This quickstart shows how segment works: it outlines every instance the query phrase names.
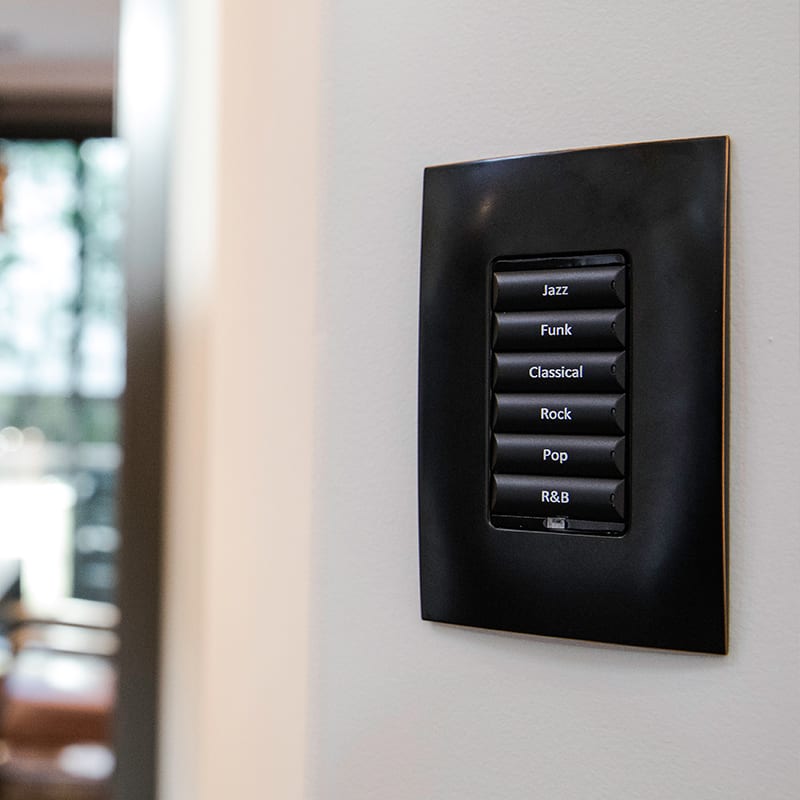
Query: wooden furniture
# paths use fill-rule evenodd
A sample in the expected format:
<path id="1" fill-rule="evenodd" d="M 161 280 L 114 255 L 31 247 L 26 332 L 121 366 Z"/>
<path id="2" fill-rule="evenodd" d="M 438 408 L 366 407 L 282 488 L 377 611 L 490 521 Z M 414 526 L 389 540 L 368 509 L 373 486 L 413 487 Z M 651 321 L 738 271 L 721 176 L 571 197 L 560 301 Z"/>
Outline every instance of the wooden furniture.
<path id="1" fill-rule="evenodd" d="M 0 800 L 110 800 L 114 757 L 111 749 L 113 714 L 116 691 L 116 672 L 112 659 L 116 646 L 116 635 L 111 627 L 117 623 L 116 609 L 79 601 L 69 601 L 60 609 L 29 611 L 18 605 L 7 609 L 6 666 L 0 697 Z"/>

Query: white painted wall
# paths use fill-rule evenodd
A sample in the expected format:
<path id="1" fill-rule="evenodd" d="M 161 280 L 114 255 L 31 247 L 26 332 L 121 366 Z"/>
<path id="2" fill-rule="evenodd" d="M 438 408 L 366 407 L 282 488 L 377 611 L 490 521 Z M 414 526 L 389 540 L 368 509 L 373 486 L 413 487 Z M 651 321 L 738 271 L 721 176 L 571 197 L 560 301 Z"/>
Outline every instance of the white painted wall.
<path id="1" fill-rule="evenodd" d="M 528 0 L 405 0 L 401 3 L 339 0 L 331 6 L 325 34 L 323 160 L 318 305 L 312 620 L 311 795 L 316 800 L 501 800 L 619 798 L 787 798 L 800 796 L 800 652 L 798 638 L 800 551 L 798 501 L 798 8 L 796 2 L 532 2 Z M 474 631 L 420 622 L 418 609 L 416 495 L 416 343 L 421 170 L 428 164 L 588 145 L 711 134 L 732 135 L 731 393 L 731 654 L 725 658 L 634 652 Z"/>
<path id="2" fill-rule="evenodd" d="M 171 456 L 162 796 L 169 800 L 229 797 L 325 800 L 790 799 L 800 795 L 800 710 L 798 438 L 798 9 L 795 0 L 699 3 L 436 0 L 314 2 L 187 0 L 182 105 L 176 139 L 201 157 L 179 159 L 172 295 Z M 731 391 L 731 654 L 724 658 L 636 651 L 469 630 L 422 622 L 418 612 L 416 494 L 416 368 L 419 232 L 422 168 L 440 162 L 616 142 L 726 133 L 732 137 Z M 211 104 L 197 86 L 216 94 Z"/>

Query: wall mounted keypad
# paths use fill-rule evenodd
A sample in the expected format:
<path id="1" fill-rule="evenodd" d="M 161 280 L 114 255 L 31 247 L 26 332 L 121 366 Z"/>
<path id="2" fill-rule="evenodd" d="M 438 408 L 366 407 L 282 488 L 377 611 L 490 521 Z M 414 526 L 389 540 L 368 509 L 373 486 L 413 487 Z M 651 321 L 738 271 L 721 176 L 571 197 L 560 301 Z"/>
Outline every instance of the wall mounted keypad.
<path id="1" fill-rule="evenodd" d="M 623 533 L 625 525 L 627 286 L 626 260 L 623 252 L 598 255 L 494 259 L 491 266 L 491 330 L 490 507 L 492 521 L 497 527 L 610 535 Z M 586 411 L 595 415 L 587 420 Z"/>
<path id="2" fill-rule="evenodd" d="M 424 171 L 420 284 L 418 474 L 421 610 L 424 620 L 542 635 L 677 650 L 722 653 L 727 651 L 726 403 L 725 375 L 728 170 L 729 143 L 725 136 L 546 153 L 430 167 Z"/>

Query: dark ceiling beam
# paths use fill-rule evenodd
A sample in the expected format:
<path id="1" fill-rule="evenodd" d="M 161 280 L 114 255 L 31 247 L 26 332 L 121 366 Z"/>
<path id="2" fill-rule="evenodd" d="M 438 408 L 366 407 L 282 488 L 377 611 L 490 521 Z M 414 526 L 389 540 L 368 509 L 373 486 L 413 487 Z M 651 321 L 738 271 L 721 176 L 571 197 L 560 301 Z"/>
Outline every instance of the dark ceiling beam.
<path id="1" fill-rule="evenodd" d="M 113 128 L 113 100 L 111 92 L 74 93 L 70 92 L 44 93 L 4 92 L 0 91 L 0 139 L 46 139 L 61 138 L 80 139 L 111 136 Z"/>

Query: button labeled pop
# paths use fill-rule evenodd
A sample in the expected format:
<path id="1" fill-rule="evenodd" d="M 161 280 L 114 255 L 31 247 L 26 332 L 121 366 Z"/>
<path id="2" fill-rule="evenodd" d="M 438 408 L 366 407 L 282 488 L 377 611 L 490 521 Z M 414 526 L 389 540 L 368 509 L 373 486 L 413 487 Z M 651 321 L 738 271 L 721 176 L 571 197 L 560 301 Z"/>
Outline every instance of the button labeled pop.
<path id="1" fill-rule="evenodd" d="M 493 436 L 492 465 L 494 471 L 513 474 L 591 476 L 602 477 L 622 477 L 625 473 L 625 438 L 604 436 L 547 436 L 497 433 Z"/>

